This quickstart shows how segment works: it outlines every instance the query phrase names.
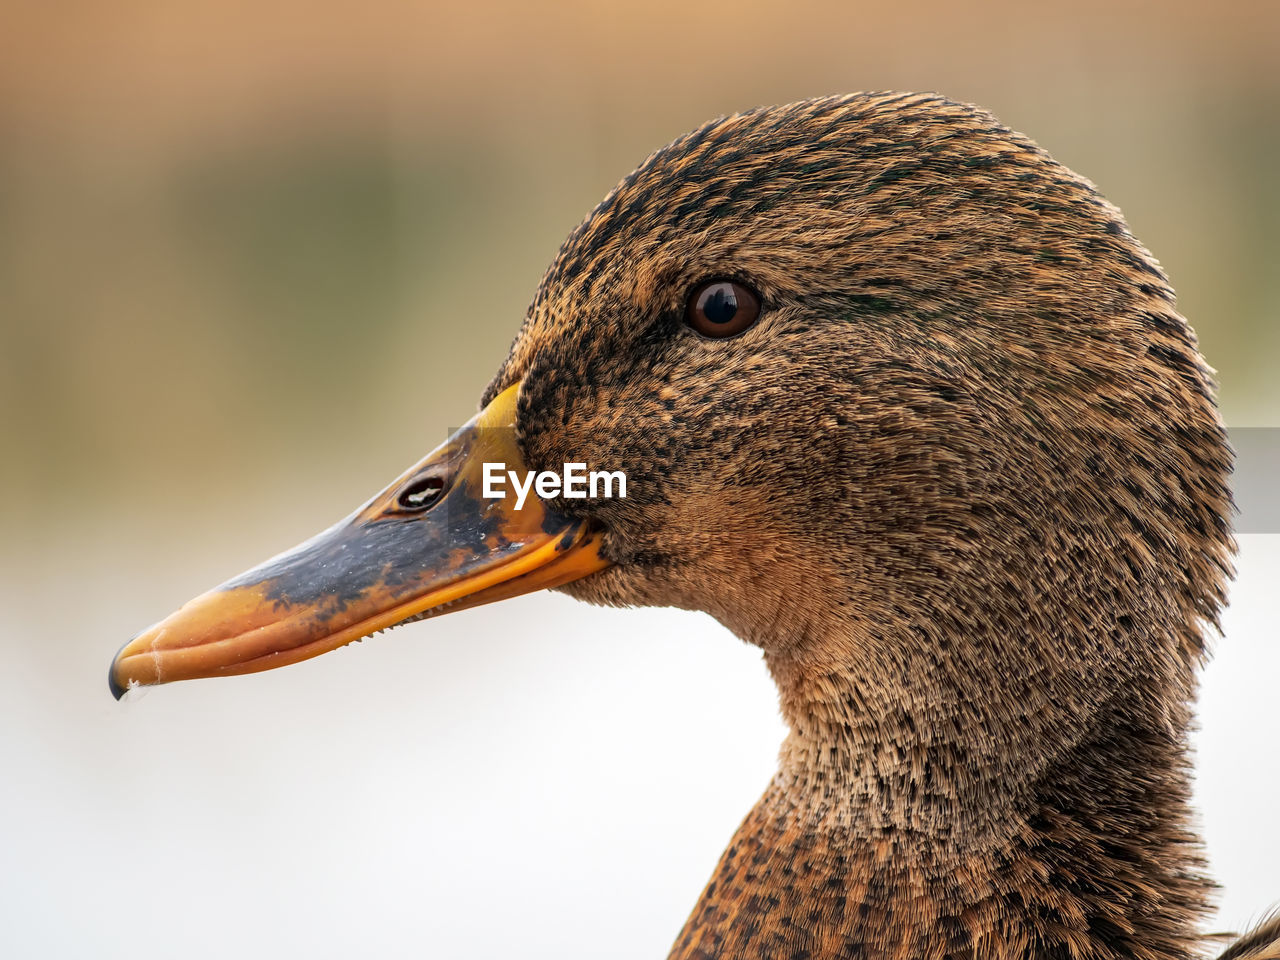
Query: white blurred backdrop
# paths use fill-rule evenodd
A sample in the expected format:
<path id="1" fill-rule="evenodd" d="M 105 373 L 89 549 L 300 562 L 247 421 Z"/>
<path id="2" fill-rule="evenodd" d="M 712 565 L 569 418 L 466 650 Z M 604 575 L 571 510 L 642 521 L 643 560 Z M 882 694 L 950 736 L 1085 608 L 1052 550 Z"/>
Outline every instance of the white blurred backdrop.
<path id="1" fill-rule="evenodd" d="M 112 702 L 104 680 L 114 647 L 137 628 L 140 612 L 160 615 L 233 569 L 189 569 L 177 561 L 114 566 L 111 542 L 85 540 L 71 555 L 43 558 L 65 574 L 3 602 L 3 634 L 22 640 L 0 711 L 0 915 L 0 955 L 7 957 L 275 957 L 654 958 L 665 952 L 742 815 L 768 782 L 783 731 L 771 682 L 758 654 L 705 616 L 666 610 L 606 610 L 548 593 L 412 625 L 294 667 L 249 677 L 175 684 Z M 1217 926 L 1237 929 L 1280 898 L 1280 835 L 1273 801 L 1280 783 L 1271 755 L 1280 729 L 1274 706 L 1280 536 L 1244 536 L 1239 571 L 1217 658 L 1204 676 L 1196 798 L 1215 874 L 1225 888 Z M 156 555 L 178 556 L 187 540 L 177 529 L 156 539 Z M 244 567 L 258 559 L 271 536 L 259 530 L 239 552 Z M 59 656 L 49 653 L 74 633 L 82 635 Z"/>

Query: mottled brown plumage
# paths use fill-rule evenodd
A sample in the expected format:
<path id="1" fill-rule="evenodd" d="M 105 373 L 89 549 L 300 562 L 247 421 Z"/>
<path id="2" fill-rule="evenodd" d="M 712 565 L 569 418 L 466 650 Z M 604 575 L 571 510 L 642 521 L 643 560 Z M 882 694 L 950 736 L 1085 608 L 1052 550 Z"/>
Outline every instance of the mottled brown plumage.
<path id="1" fill-rule="evenodd" d="M 1187 730 L 1206 628 L 1215 625 L 1230 567 L 1230 454 L 1206 367 L 1160 267 L 1094 187 L 983 111 L 930 95 L 851 95 L 755 111 L 710 123 L 657 152 L 617 187 L 567 240 L 543 281 L 516 342 L 485 398 L 520 380 L 519 444 L 532 468 L 555 469 L 568 460 L 629 474 L 628 499 L 563 503 L 603 525 L 611 568 L 565 589 L 595 603 L 671 605 L 707 611 L 765 653 L 790 728 L 775 779 L 738 831 L 673 948 L 672 958 L 1056 958 L 1186 958 L 1205 952 L 1198 928 L 1211 886 L 1188 817 Z M 686 296 L 701 280 L 738 279 L 761 293 L 762 320 L 734 340 L 704 340 L 681 323 Z M 1226 957 L 1280 957 L 1275 924 Z"/>
<path id="2" fill-rule="evenodd" d="M 931 95 L 854 95 L 755 111 L 708 124 L 655 154 L 603 201 L 562 247 L 478 416 L 341 524 L 198 597 L 124 645 L 108 674 L 113 695 L 137 685 L 256 671 L 315 656 L 389 626 L 554 585 L 596 603 L 672 605 L 707 611 L 764 652 L 790 729 L 775 777 L 730 844 L 671 952 L 673 960 L 1188 960 L 1208 949 L 1198 930 L 1211 888 L 1188 814 L 1187 732 L 1197 676 L 1230 574 L 1231 454 L 1215 407 L 1213 383 L 1161 269 L 1095 188 L 984 112 Z M 524 506 L 480 492 L 492 460 L 557 473 L 567 463 L 628 474 L 626 499 L 554 499 L 542 489 Z M 1229 948 L 1222 960 L 1280 960 L 1280 921 L 1270 921 Z"/>

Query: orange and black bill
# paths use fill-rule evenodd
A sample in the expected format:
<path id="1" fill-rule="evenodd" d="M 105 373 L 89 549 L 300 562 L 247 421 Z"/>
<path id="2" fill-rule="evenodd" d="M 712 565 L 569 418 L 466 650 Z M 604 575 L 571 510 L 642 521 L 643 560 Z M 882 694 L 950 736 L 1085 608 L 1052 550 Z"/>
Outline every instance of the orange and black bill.
<path id="1" fill-rule="evenodd" d="M 116 656 L 109 673 L 110 690 L 118 698 L 133 686 L 260 671 L 310 658 L 400 623 L 498 600 L 579 579 L 609 566 L 600 553 L 600 533 L 583 522 L 558 515 L 531 492 L 519 510 L 508 483 L 500 487 L 507 497 L 485 497 L 484 463 L 499 463 L 523 476 L 526 469 L 514 440 L 517 385 L 507 389 L 441 446 L 354 514 L 310 540 L 200 596 L 129 642 Z"/>

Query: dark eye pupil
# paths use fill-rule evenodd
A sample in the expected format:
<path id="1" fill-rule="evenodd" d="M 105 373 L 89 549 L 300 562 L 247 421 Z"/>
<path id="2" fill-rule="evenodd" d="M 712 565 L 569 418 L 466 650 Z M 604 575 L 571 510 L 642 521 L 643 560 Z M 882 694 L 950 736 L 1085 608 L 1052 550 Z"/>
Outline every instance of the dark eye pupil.
<path id="1" fill-rule="evenodd" d="M 753 325 L 760 315 L 761 306 L 758 295 L 748 286 L 731 280 L 710 280 L 694 288 L 686 302 L 685 323 L 702 336 L 713 339 L 725 339 L 738 335 Z"/>
<path id="2" fill-rule="evenodd" d="M 712 286 L 704 295 L 702 310 L 704 315 L 710 323 L 721 324 L 729 323 L 738 312 L 738 301 L 731 284 L 727 283 L 722 283 Z"/>

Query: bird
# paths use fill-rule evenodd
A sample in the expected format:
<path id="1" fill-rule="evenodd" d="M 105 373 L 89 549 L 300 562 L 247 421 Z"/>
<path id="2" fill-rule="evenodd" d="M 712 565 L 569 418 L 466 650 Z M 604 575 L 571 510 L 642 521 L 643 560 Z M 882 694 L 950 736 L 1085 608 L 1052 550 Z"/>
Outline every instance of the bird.
<path id="1" fill-rule="evenodd" d="M 788 727 L 776 773 L 731 840 L 671 949 L 670 959 L 1167 960 L 1204 956 L 1211 883 L 1190 812 L 1188 733 L 1197 683 L 1233 572 L 1231 449 L 1215 400 L 1216 383 L 1162 268 L 1096 187 L 983 109 L 935 94 L 865 92 L 755 109 L 710 121 L 648 156 L 571 232 L 541 280 L 517 335 L 471 422 L 340 524 L 197 598 L 128 643 L 113 660 L 109 679 L 116 698 L 134 686 L 263 670 L 314 656 L 389 627 L 549 587 L 595 604 L 701 609 L 763 652 Z M 1219 960 L 1280 959 L 1280 915 L 1230 944 Z M 520 505 L 491 489 L 486 464 L 553 479 Z M 566 468 L 625 476 L 626 496 L 571 495 Z"/>

